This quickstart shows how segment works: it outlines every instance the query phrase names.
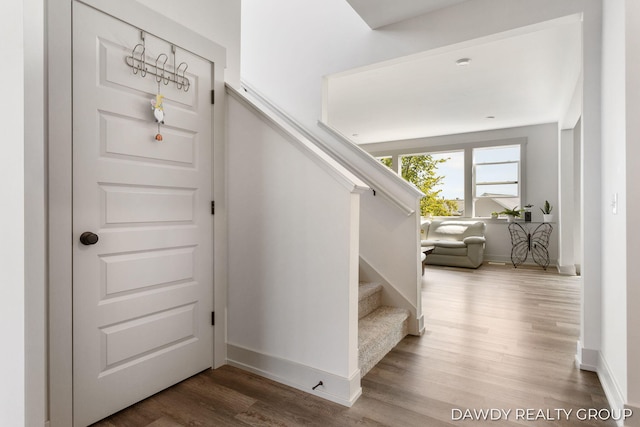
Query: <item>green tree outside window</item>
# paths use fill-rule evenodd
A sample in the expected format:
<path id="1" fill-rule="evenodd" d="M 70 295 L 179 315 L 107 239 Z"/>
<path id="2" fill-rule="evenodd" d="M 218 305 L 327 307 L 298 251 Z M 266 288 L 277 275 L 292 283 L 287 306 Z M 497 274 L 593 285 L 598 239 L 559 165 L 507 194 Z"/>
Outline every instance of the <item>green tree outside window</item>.
<path id="1" fill-rule="evenodd" d="M 437 216 L 451 216 L 456 214 L 458 209 L 457 203 L 452 200 L 447 200 L 440 196 L 441 191 L 434 188 L 443 182 L 444 176 L 437 176 L 437 170 L 438 164 L 446 162 L 447 158 L 437 160 L 433 159 L 431 155 L 414 155 L 402 157 L 401 169 L 400 174 L 405 180 L 412 183 L 425 194 L 420 203 L 421 216 L 426 216 L 430 215 Z M 391 168 L 392 166 L 392 159 L 388 157 L 379 159 L 382 163 Z"/>

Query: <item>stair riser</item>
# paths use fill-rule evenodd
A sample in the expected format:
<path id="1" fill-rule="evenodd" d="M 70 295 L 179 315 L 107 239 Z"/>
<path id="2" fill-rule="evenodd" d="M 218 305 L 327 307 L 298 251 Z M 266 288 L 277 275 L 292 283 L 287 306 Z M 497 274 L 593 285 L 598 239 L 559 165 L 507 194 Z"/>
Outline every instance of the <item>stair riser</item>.
<path id="1" fill-rule="evenodd" d="M 381 304 L 381 291 L 378 291 L 367 297 L 360 300 L 358 304 L 358 311 L 359 319 L 361 319 L 369 314 L 378 308 Z"/>
<path id="2" fill-rule="evenodd" d="M 365 375 L 390 351 L 408 334 L 408 320 L 405 320 L 392 331 L 390 331 L 384 343 L 378 343 L 370 348 L 360 348 L 359 360 L 359 364 L 361 372 L 361 378 Z"/>

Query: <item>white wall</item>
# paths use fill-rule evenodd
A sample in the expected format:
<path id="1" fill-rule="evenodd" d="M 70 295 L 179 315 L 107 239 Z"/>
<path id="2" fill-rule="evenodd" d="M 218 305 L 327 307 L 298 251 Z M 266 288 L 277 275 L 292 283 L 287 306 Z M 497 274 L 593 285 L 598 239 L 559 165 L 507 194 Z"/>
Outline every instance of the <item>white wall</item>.
<path id="1" fill-rule="evenodd" d="M 559 247 L 558 268 L 561 274 L 573 275 L 580 274 L 580 267 L 582 256 L 580 197 L 579 189 L 581 185 L 580 176 L 580 147 L 582 140 L 580 119 L 582 114 L 584 77 L 582 72 L 574 89 L 573 95 L 560 122 L 560 140 L 558 153 L 559 159 L 559 197 L 557 211 L 558 232 L 559 236 L 558 243 Z"/>
<path id="2" fill-rule="evenodd" d="M 640 278 L 640 271 L 635 264 L 640 258 L 640 242 L 637 238 L 638 234 L 638 225 L 635 217 L 640 210 L 640 191 L 637 184 L 640 180 L 640 169 L 637 162 L 640 157 L 640 125 L 638 119 L 640 115 L 640 53 L 637 48 L 640 43 L 640 3 L 633 0 L 626 0 L 625 4 L 626 10 L 625 22 L 626 70 L 626 151 L 626 196 L 624 196 L 626 207 L 626 232 L 628 237 L 626 250 L 627 298 L 627 403 L 635 409 L 635 419 L 630 425 L 640 426 L 640 327 Z"/>
<path id="3" fill-rule="evenodd" d="M 372 31 L 344 0 L 309 1 L 302 3 L 295 0 L 244 0 L 242 19 L 242 78 L 261 91 L 269 99 L 311 129 L 321 116 L 322 76 L 443 46 L 465 41 L 580 12 L 598 5 L 598 1 L 569 0 L 560 2 L 549 0 L 532 2 L 525 0 L 474 0 Z"/>
<path id="4" fill-rule="evenodd" d="M 605 2 L 603 10 L 602 107 L 602 200 L 598 207 L 602 211 L 602 331 L 601 354 L 609 369 L 615 386 L 626 400 L 627 387 L 627 351 L 626 344 L 627 334 L 626 289 L 627 285 L 626 268 L 626 177 L 625 158 L 626 152 L 625 107 L 625 2 Z M 616 214 L 611 206 L 614 194 L 618 194 L 618 205 Z"/>
<path id="5" fill-rule="evenodd" d="M 355 14 L 343 0 L 308 1 L 303 3 L 292 0 L 244 0 L 242 21 L 242 77 L 274 103 L 291 114 L 306 127 L 312 130 L 321 116 L 322 78 L 326 75 L 427 50 L 463 42 L 581 12 L 583 20 L 583 83 L 582 140 L 580 170 L 583 193 L 581 197 L 583 251 L 582 276 L 584 285 L 581 334 L 577 357 L 582 367 L 595 366 L 595 356 L 600 346 L 601 250 L 601 229 L 592 224 L 600 224 L 601 210 L 592 208 L 601 204 L 600 98 L 601 0 L 539 0 L 534 2 L 526 0 L 474 0 L 372 31 Z"/>
<path id="6" fill-rule="evenodd" d="M 547 199 L 556 208 L 558 201 L 558 129 L 556 123 L 453 135 L 362 145 L 364 149 L 376 156 L 395 154 L 417 153 L 429 149 L 458 149 L 469 143 L 500 143 L 511 139 L 515 143 L 526 140 L 525 153 L 526 164 L 524 165 L 526 194 L 523 204 L 533 204 L 532 218 L 534 222 L 542 220 L 542 214 L 539 209 Z M 505 220 L 495 220 L 487 219 L 485 259 L 493 261 L 510 262 L 511 243 Z M 554 223 L 549 249 L 552 266 L 556 263 L 558 256 L 558 225 Z"/>
<path id="7" fill-rule="evenodd" d="M 135 0 L 151 8 L 226 48 L 227 52 L 227 67 L 225 71 L 225 81 L 235 86 L 239 86 L 240 72 L 240 24 L 241 2 L 236 0 Z"/>
<path id="8" fill-rule="evenodd" d="M 316 382 L 322 379 L 326 386 L 317 390 L 325 397 L 347 404 L 359 390 L 357 351 L 357 295 L 359 212 L 359 196 L 337 179 L 330 162 L 314 160 L 300 143 L 293 142 L 234 96 L 228 96 L 228 224 L 229 246 L 228 338 L 230 362 L 310 392 Z M 351 380 L 357 381 L 357 390 L 346 391 Z"/>
<path id="9" fill-rule="evenodd" d="M 635 215 L 640 207 L 640 199 L 637 184 L 640 179 L 637 163 L 640 153 L 637 142 L 640 137 L 640 130 L 637 119 L 640 112 L 640 55 L 637 51 L 637 46 L 640 41 L 640 5 L 633 1 L 619 2 L 605 2 L 603 10 L 602 113 L 602 238 L 603 251 L 602 270 L 602 341 L 598 371 L 602 383 L 611 404 L 618 409 L 624 406 L 634 410 L 635 416 L 625 422 L 627 426 L 640 426 L 640 366 L 640 333 L 637 326 L 640 322 L 640 285 L 640 274 L 634 265 L 640 256 L 640 244 L 635 237 L 637 233 Z M 617 213 L 611 204 L 617 193 Z"/>
<path id="10" fill-rule="evenodd" d="M 558 225 L 558 270 L 564 274 L 576 274 L 574 252 L 574 231 L 573 229 L 575 208 L 574 205 L 574 196 L 576 185 L 574 182 L 574 169 L 573 165 L 574 153 L 574 133 L 573 129 L 561 130 L 558 153 L 559 165 L 559 186 L 559 195 L 556 213 L 556 218 Z"/>
<path id="11" fill-rule="evenodd" d="M 581 271 L 583 281 L 581 334 L 576 357 L 581 366 L 588 368 L 595 362 L 594 358 L 601 346 L 601 264 L 602 260 L 601 239 L 601 228 L 593 226 L 601 223 L 601 210 L 593 208 L 601 204 L 601 30 L 601 2 L 584 2 L 583 18 L 583 102 L 581 140 L 580 180 L 581 237 L 583 252 Z"/>
<path id="12" fill-rule="evenodd" d="M 582 121 L 579 119 L 573 131 L 574 140 L 573 141 L 573 181 L 574 185 L 573 198 L 573 224 L 574 258 L 577 274 L 581 274 L 581 266 L 583 258 L 582 232 L 583 228 L 582 223 L 581 200 L 581 191 L 578 190 L 582 187 L 581 180 L 581 162 L 582 128 Z"/>
<path id="13" fill-rule="evenodd" d="M 3 151 L 0 157 L 0 180 L 3 184 L 0 190 L 0 197 L 3 207 L 0 211 L 0 220 L 3 225 L 0 240 L 0 270 L 3 274 L 0 289 L 0 333 L 3 343 L 3 350 L 0 355 L 0 375 L 2 382 L 0 389 L 0 424 L 10 426 L 20 426 L 25 424 L 25 350 L 24 325 L 25 321 L 24 232 L 24 124 L 23 117 L 24 97 L 23 88 L 24 76 L 23 1 L 12 0 L 3 3 L 0 19 L 0 37 L 3 41 L 4 66 L 0 68 L 0 81 L 6 82 L 0 102 L 0 113 L 3 125 Z"/>
<path id="14" fill-rule="evenodd" d="M 345 169 L 361 178 L 373 190 L 364 194 L 361 198 L 360 234 L 361 280 L 378 282 L 384 285 L 383 304 L 409 309 L 413 316 L 409 323 L 409 333 L 419 334 L 422 328 L 420 285 L 420 270 L 418 228 L 418 219 L 419 201 L 423 194 L 411 184 L 406 182 L 359 147 L 335 131 L 324 126 L 319 127 L 320 132 L 317 136 L 303 128 L 285 112 L 273 105 L 245 82 L 244 92 L 255 98 L 266 108 L 283 118 Z"/>
<path id="15" fill-rule="evenodd" d="M 422 335 L 423 325 L 421 286 L 420 237 L 417 231 L 419 220 L 419 206 L 417 197 L 414 203 L 414 213 L 407 215 L 401 212 L 379 195 L 375 196 L 370 191 L 361 196 L 360 235 L 360 256 L 366 263 L 360 274 L 360 281 L 374 281 L 384 285 L 382 304 L 410 309 L 409 334 Z M 375 272 L 369 272 L 367 267 L 373 268 Z"/>

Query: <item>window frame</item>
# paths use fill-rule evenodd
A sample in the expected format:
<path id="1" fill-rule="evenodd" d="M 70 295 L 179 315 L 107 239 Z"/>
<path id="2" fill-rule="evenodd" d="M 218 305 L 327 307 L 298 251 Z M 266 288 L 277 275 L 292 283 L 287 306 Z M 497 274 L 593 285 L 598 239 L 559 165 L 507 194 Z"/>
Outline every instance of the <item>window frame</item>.
<path id="1" fill-rule="evenodd" d="M 465 143 L 443 144 L 438 144 L 429 146 L 423 145 L 410 148 L 394 149 L 386 149 L 373 154 L 376 158 L 387 157 L 391 157 L 394 168 L 394 172 L 399 173 L 399 166 L 401 157 L 415 155 L 425 155 L 460 151 L 464 151 L 464 214 L 461 218 L 483 218 L 487 219 L 490 217 L 479 217 L 475 216 L 474 207 L 476 198 L 475 189 L 475 165 L 473 161 L 473 150 L 475 149 L 514 146 L 520 146 L 520 161 L 496 162 L 491 163 L 512 163 L 516 162 L 519 164 L 518 189 L 520 202 L 519 206 L 523 204 L 526 199 L 526 153 L 527 137 L 519 137 L 500 140 L 474 141 Z M 486 164 L 490 162 L 483 162 L 482 164 Z"/>
<path id="2" fill-rule="evenodd" d="M 477 195 L 477 187 L 481 185 L 517 185 L 517 193 L 513 196 L 503 196 L 503 198 L 511 198 L 516 197 L 521 198 L 521 183 L 522 179 L 521 172 L 521 159 L 513 160 L 493 162 L 473 162 L 473 198 L 480 198 L 491 197 L 489 196 Z M 517 177 L 515 181 L 496 181 L 478 182 L 477 173 L 478 166 L 512 165 L 510 164 L 515 164 L 517 169 L 516 173 Z M 520 152 L 522 148 L 516 145 L 510 145 L 506 146 L 486 147 L 480 148 L 482 149 L 510 147 L 519 147 Z M 494 198 L 500 198 L 500 196 L 495 196 Z"/>

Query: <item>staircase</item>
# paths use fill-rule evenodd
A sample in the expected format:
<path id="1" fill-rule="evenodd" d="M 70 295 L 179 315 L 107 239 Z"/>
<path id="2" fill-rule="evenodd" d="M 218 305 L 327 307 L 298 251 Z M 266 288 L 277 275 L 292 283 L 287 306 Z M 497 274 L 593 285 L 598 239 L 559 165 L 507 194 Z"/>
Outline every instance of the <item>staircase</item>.
<path id="1" fill-rule="evenodd" d="M 359 314 L 358 336 L 359 364 L 362 378 L 374 366 L 408 334 L 408 319 L 410 315 L 409 310 L 381 305 L 382 289 L 380 284 L 362 282 L 359 287 L 359 304 L 358 308 Z"/>

